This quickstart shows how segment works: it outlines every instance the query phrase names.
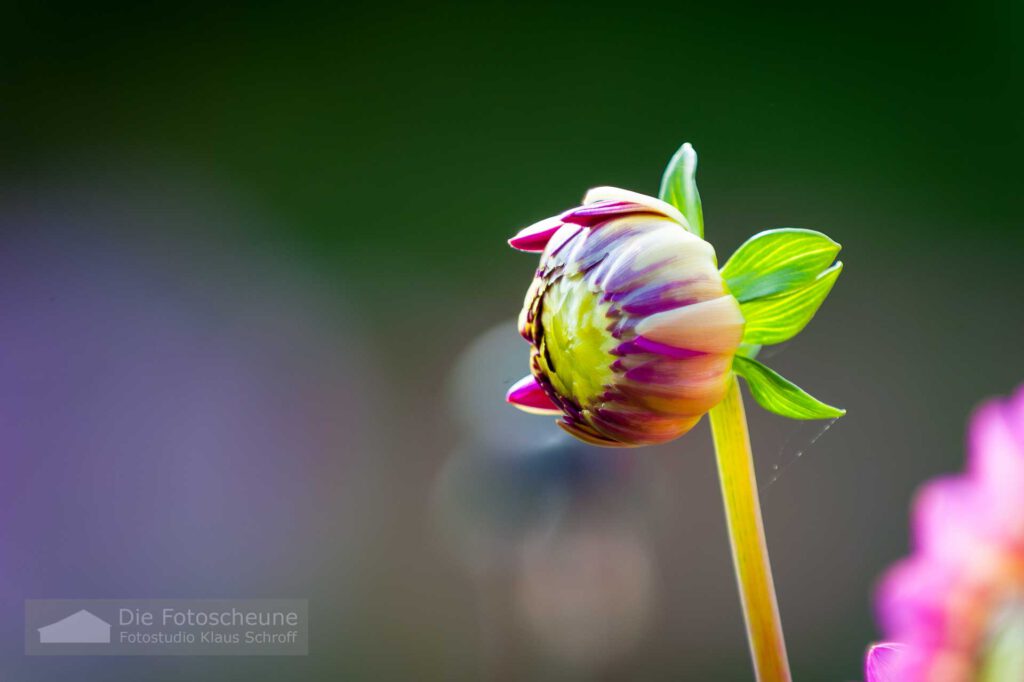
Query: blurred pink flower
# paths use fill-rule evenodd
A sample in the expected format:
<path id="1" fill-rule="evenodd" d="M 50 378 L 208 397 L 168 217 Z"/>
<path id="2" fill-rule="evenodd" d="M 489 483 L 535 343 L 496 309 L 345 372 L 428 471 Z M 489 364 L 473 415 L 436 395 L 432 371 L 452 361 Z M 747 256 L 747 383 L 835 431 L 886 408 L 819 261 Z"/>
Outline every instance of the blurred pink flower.
<path id="1" fill-rule="evenodd" d="M 892 647 L 868 653 L 868 679 L 907 682 L 1021 682 L 1024 678 L 1024 386 L 1009 400 L 993 400 L 978 408 L 971 421 L 966 473 L 938 478 L 919 491 L 913 510 L 913 553 L 890 569 L 883 579 L 877 597 L 878 616 L 885 638 L 902 644 L 896 656 Z"/>
<path id="2" fill-rule="evenodd" d="M 894 643 L 880 643 L 870 646 L 865 659 L 865 682 L 897 682 L 896 671 L 899 657 L 903 649 L 901 645 Z"/>

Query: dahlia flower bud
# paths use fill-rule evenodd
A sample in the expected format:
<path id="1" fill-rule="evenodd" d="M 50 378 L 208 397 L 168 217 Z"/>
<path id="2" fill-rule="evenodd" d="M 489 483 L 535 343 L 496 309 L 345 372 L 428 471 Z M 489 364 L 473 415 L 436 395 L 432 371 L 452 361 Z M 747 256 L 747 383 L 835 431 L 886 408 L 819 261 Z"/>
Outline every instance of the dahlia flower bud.
<path id="1" fill-rule="evenodd" d="M 690 145 L 684 145 L 666 171 L 660 199 L 608 186 L 588 191 L 582 205 L 523 229 L 508 242 L 517 250 L 542 253 L 519 320 L 520 333 L 531 344 L 530 375 L 511 387 L 507 401 L 529 412 L 561 415 L 559 425 L 575 437 L 598 446 L 632 446 L 663 443 L 686 433 L 726 395 L 734 371 L 747 379 L 755 398 L 766 408 L 797 419 L 842 415 L 842 411 L 820 403 L 752 358 L 760 345 L 789 339 L 809 321 L 839 274 L 840 264 L 827 269 L 839 247 L 822 234 L 805 230 L 780 230 L 763 233 L 749 240 L 720 272 L 713 247 L 702 238 L 703 218 L 694 180 L 696 157 Z M 734 361 L 742 343 L 744 357 Z"/>
<path id="2" fill-rule="evenodd" d="M 525 229 L 509 242 L 521 250 L 544 251 L 518 323 L 522 336 L 531 343 L 531 376 L 516 385 L 508 397 L 514 403 L 535 410 L 562 413 L 559 425 L 582 440 L 601 445 L 634 445 L 660 443 L 676 438 L 691 429 L 703 415 L 725 396 L 733 357 L 742 339 L 744 323 L 738 302 L 727 290 L 719 272 L 713 246 L 691 232 L 685 217 L 674 207 L 658 199 L 615 188 L 600 188 L 589 191 L 581 206 Z"/>

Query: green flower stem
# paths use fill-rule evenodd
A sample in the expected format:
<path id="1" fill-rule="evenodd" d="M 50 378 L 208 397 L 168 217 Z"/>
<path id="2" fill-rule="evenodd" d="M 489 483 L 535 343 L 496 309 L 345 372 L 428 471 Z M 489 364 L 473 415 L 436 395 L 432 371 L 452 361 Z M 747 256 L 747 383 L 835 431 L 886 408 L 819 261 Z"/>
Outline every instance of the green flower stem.
<path id="1" fill-rule="evenodd" d="M 766 544 L 749 437 L 743 404 L 735 374 L 724 400 L 712 409 L 709 413 L 727 519 L 730 540 L 748 638 L 757 680 L 761 682 L 789 682 L 791 677 Z"/>

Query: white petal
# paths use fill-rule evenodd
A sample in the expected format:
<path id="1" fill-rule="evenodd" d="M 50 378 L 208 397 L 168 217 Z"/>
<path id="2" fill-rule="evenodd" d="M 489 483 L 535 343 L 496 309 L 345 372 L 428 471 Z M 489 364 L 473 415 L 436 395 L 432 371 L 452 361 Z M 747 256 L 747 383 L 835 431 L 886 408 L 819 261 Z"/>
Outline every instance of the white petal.
<path id="1" fill-rule="evenodd" d="M 655 314 L 641 321 L 635 329 L 638 334 L 654 341 L 676 347 L 711 353 L 734 353 L 742 338 L 744 323 L 738 302 L 732 295 L 717 298 Z"/>
<path id="2" fill-rule="evenodd" d="M 650 208 L 654 211 L 668 216 L 685 227 L 689 231 L 691 231 L 688 222 L 681 212 L 670 204 L 654 197 L 623 189 L 609 186 L 603 186 L 589 190 L 583 200 L 584 206 L 601 201 L 624 201 L 639 204 Z"/>

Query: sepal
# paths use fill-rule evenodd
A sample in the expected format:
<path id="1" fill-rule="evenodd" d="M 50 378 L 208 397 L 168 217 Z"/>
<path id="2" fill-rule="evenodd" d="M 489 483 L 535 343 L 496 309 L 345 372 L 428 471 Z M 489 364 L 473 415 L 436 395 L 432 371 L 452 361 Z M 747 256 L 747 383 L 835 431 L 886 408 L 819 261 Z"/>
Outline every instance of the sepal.
<path id="1" fill-rule="evenodd" d="M 842 270 L 842 261 L 835 264 L 804 285 L 781 294 L 750 300 L 739 305 L 746 324 L 743 337 L 743 343 L 766 345 L 777 344 L 789 340 L 805 328 L 814 316 L 829 293 Z"/>
<path id="2" fill-rule="evenodd" d="M 845 415 L 846 410 L 831 406 L 818 400 L 774 371 L 753 359 L 737 355 L 732 362 L 735 373 L 745 379 L 753 397 L 764 409 L 779 415 L 794 419 L 804 420 L 836 418 Z"/>
<path id="3" fill-rule="evenodd" d="M 795 228 L 781 228 L 764 231 L 750 238 L 737 250 L 723 267 L 721 273 L 731 292 L 741 303 L 791 292 L 810 283 L 832 264 L 842 246 L 820 232 Z"/>
<path id="4" fill-rule="evenodd" d="M 690 143 L 685 143 L 672 157 L 662 177 L 658 198 L 676 207 L 685 217 L 691 232 L 702 238 L 704 233 L 704 225 L 701 202 L 695 179 L 697 163 L 697 155 Z"/>

